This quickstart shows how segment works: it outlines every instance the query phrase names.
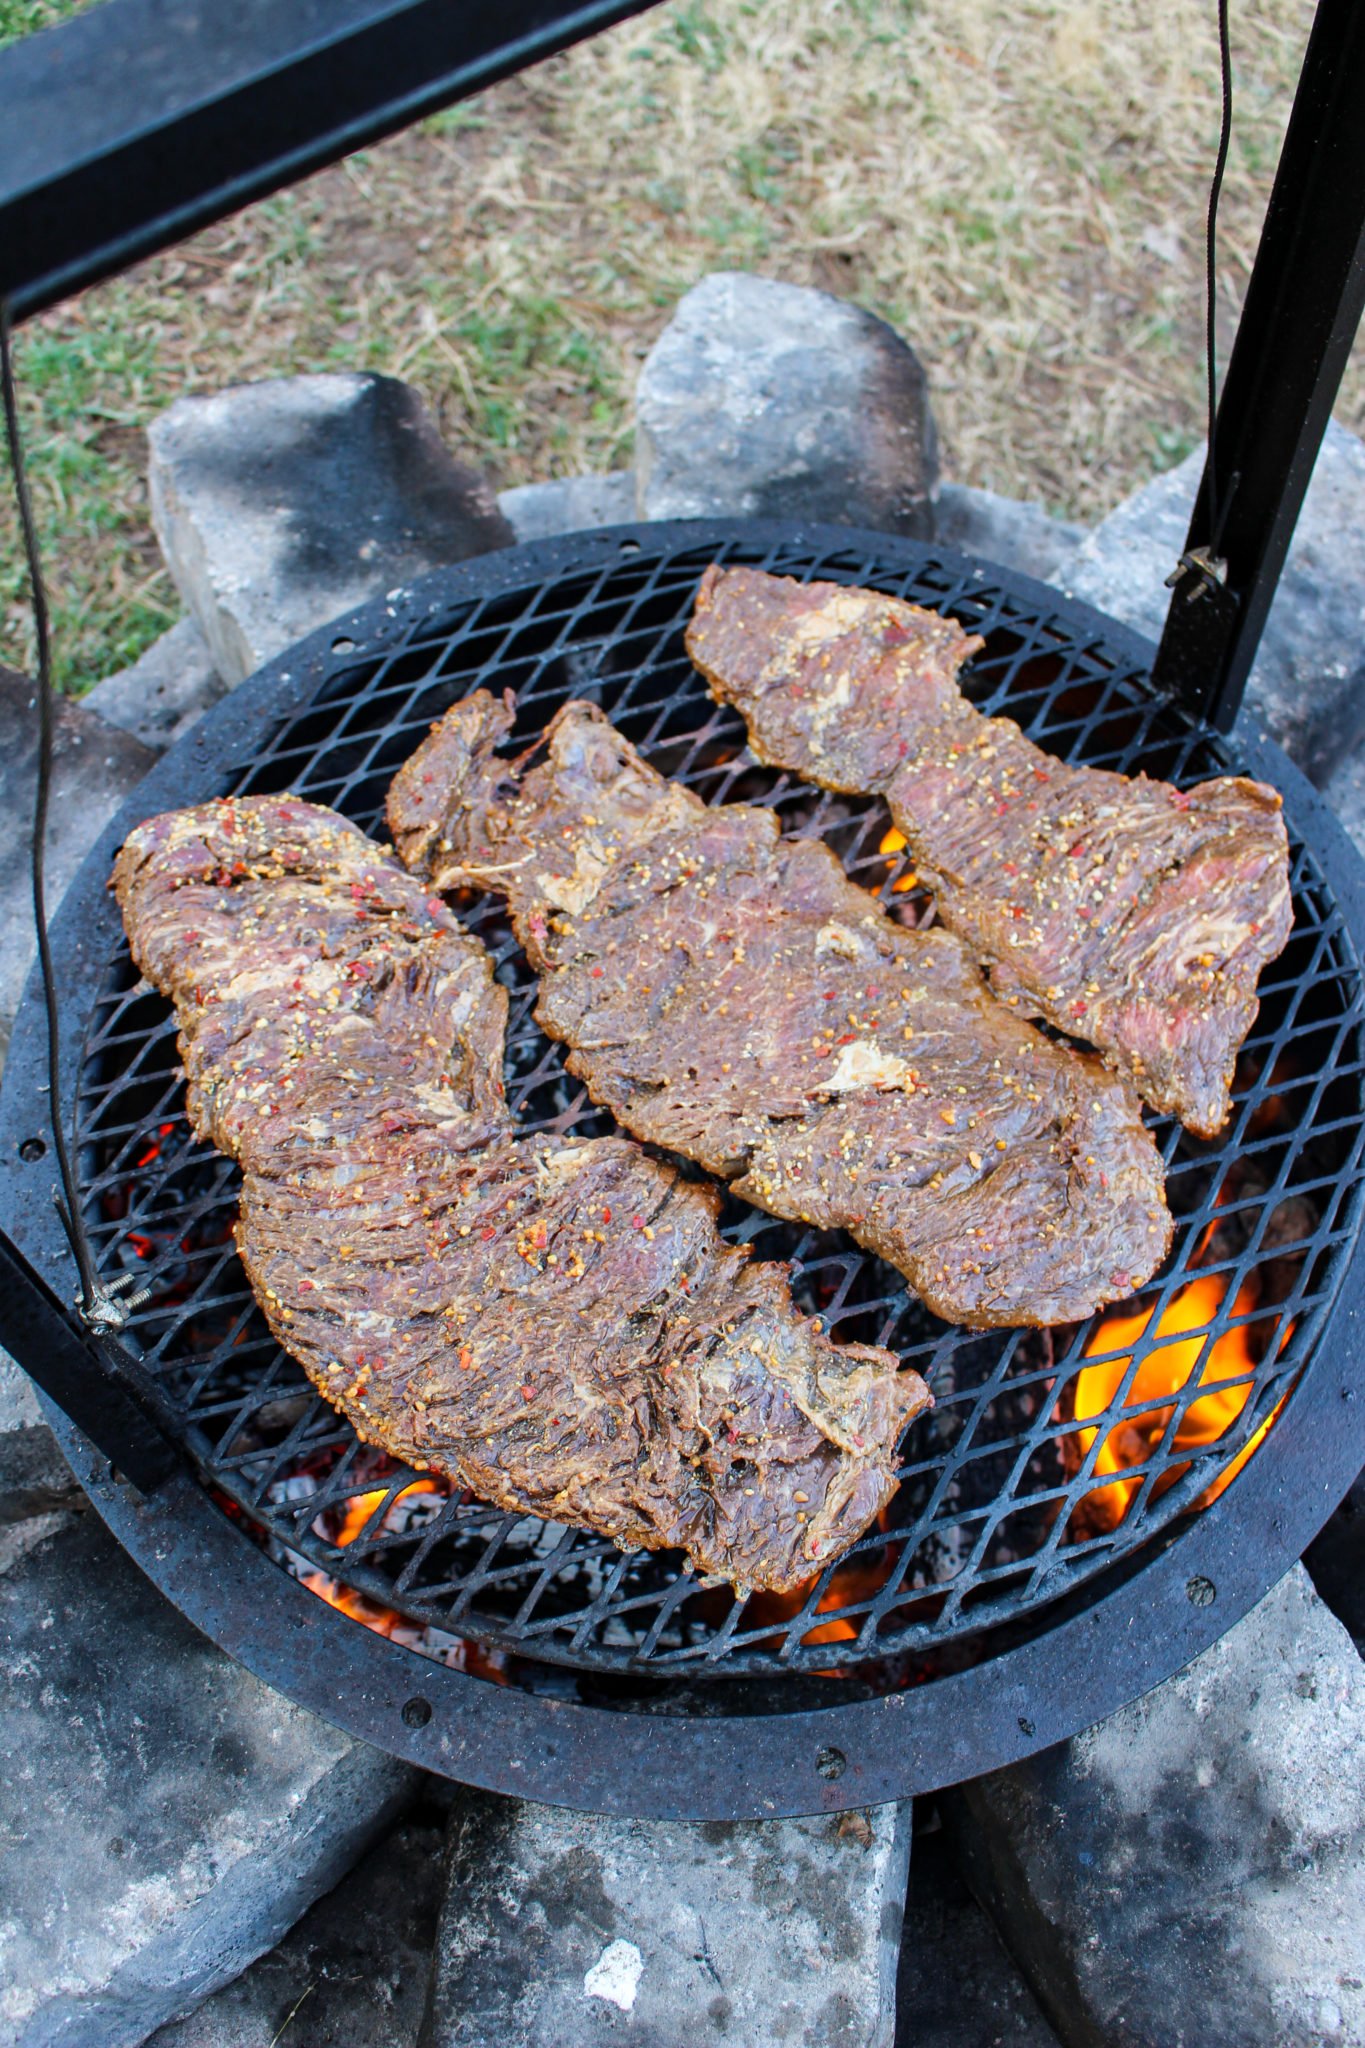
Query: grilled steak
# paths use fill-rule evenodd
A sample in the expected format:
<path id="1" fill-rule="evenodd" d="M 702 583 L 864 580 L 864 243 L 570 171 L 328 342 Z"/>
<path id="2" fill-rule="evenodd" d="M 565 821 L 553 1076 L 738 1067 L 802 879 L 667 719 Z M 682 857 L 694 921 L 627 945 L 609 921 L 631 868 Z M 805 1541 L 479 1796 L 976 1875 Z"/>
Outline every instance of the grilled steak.
<path id="1" fill-rule="evenodd" d="M 949 619 L 873 592 L 712 566 L 702 580 L 686 646 L 716 696 L 741 710 L 757 757 L 839 791 L 882 792 L 945 921 L 985 964 L 1005 1001 L 1095 1045 L 1153 1104 L 1208 1137 L 1227 1121 L 1236 1054 L 1256 1016 L 1258 974 L 1283 948 L 1292 922 L 1286 835 L 1278 793 L 1254 780 L 1225 776 L 1183 792 L 1163 782 L 1068 765 L 1034 747 L 1011 719 L 985 717 L 965 701 L 957 685 L 958 668 L 982 643 Z"/>
<path id="2" fill-rule="evenodd" d="M 770 1213 L 847 1231 L 896 1265 L 943 1317 L 979 1327 L 1077 1319 L 1149 1277 L 1170 1243 L 1160 1160 L 1132 1090 L 1093 1057 L 1059 1047 L 994 1000 L 960 942 L 946 931 L 908 932 L 851 882 L 822 842 L 783 840 L 773 811 L 738 804 L 713 808 L 650 768 L 594 706 L 570 702 L 550 724 L 537 765 L 493 755 L 513 712 L 480 691 L 451 709 L 392 784 L 389 825 L 403 859 L 441 890 L 476 881 L 506 895 L 516 930 L 543 982 L 537 1017 L 572 1049 L 567 1064 L 628 1129 L 702 1163 Z"/>
<path id="3" fill-rule="evenodd" d="M 498 1505 L 603 1532 L 628 1547 L 681 1547 L 698 1568 L 745 1585 L 789 1590 L 856 1539 L 894 1489 L 897 1436 L 929 1399 L 922 1381 L 883 1350 L 835 1345 L 793 1307 L 781 1268 L 752 1264 L 716 1236 L 717 1191 L 685 1181 L 626 1140 L 518 1139 L 503 1100 L 502 1060 L 506 1002 L 483 948 L 387 854 L 333 812 L 287 798 L 256 798 L 167 814 L 138 827 L 119 855 L 113 878 L 137 965 L 177 1005 L 192 1127 L 243 1166 L 240 1255 L 274 1334 L 363 1438 Z"/>

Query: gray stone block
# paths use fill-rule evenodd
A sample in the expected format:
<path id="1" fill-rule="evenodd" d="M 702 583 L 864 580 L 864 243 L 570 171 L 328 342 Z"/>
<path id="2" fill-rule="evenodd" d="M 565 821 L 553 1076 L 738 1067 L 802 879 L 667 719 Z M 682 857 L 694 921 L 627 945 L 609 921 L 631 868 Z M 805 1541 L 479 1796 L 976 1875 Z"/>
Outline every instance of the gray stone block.
<path id="1" fill-rule="evenodd" d="M 712 2042 L 775 2048 L 890 2048 L 894 2026 L 894 1983 L 910 1844 L 909 1806 L 793 1821 L 691 1825 L 598 1818 L 511 1801 L 479 1799 L 453 1815 L 450 1890 L 438 1940 L 422 2048 L 702 2048 Z"/>
<path id="2" fill-rule="evenodd" d="M 0 1348 L 0 1527 L 82 1503 L 85 1499 L 44 1420 L 32 1382 L 10 1355 Z"/>
<path id="3" fill-rule="evenodd" d="M 1365 734 L 1365 442 L 1332 421 L 1326 433 L 1249 682 L 1246 705 L 1314 781 L 1322 784 Z M 1163 586 L 1182 549 L 1204 459 L 1202 447 L 1177 468 L 1150 481 L 1099 524 L 1057 578 L 1074 594 L 1158 639 L 1171 595 Z"/>
<path id="4" fill-rule="evenodd" d="M 425 1998 L 429 1961 L 441 1902 L 443 1866 L 443 1815 L 406 1818 L 370 1850 L 333 1891 L 318 1901 L 280 1944 L 186 2018 L 158 2030 L 147 2048 L 265 2048 L 279 2039 L 282 2048 L 415 2048 Z"/>
<path id="5" fill-rule="evenodd" d="M 183 1620 L 89 1515 L 21 1552 L 0 1579 L 0 1986 L 0 2038 L 11 2048 L 133 2048 L 160 2024 L 185 2013 L 273 1944 L 350 1866 L 411 1793 L 415 1773 L 291 1705 L 218 1651 Z"/>
<path id="6" fill-rule="evenodd" d="M 739 515 L 833 521 L 928 537 L 934 531 L 932 498 L 937 480 L 937 440 L 922 365 L 894 330 L 862 309 L 824 293 L 741 273 L 716 273 L 686 293 L 641 369 L 636 398 L 637 510 L 643 519 Z"/>
<path id="7" fill-rule="evenodd" d="M 157 756 L 130 734 L 108 724 L 80 703 L 64 698 L 59 704 L 54 741 L 54 770 L 50 796 L 45 900 L 51 916 L 95 837 Z M 7 1046 L 15 1010 L 36 949 L 29 870 L 38 745 L 38 713 L 34 683 L 11 670 L 0 670 L 0 1056 Z"/>
<path id="8" fill-rule="evenodd" d="M 1067 2048 L 1203 2048 L 1358 2048 L 1365 2040 L 1365 1668 L 1345 1631 L 1317 1598 L 1302 1567 L 1296 1567 L 1250 1614 L 1184 1672 L 1069 1744 L 958 1789 L 943 1806 L 969 1875 Z"/>
<path id="9" fill-rule="evenodd" d="M 193 618 L 184 618 L 168 630 L 131 667 L 96 684 L 81 700 L 86 707 L 160 752 L 172 745 L 225 693 L 228 687 L 216 670 L 208 644 Z"/>
<path id="10" fill-rule="evenodd" d="M 936 506 L 936 539 L 967 553 L 1049 582 L 1054 580 L 1086 537 L 1086 528 L 1051 516 L 1037 503 L 1013 500 L 983 489 L 945 481 L 940 490 Z"/>
<path id="11" fill-rule="evenodd" d="M 497 507 L 486 479 L 452 460 L 419 394 L 396 379 L 365 374 L 318 374 L 231 387 L 209 397 L 179 399 L 149 429 L 151 509 L 158 538 L 177 588 L 207 641 L 217 673 L 231 686 L 298 639 L 355 606 L 435 567 L 512 543 L 512 530 Z"/>
<path id="12" fill-rule="evenodd" d="M 636 517 L 634 473 L 629 470 L 598 475 L 588 474 L 536 483 L 504 491 L 498 495 L 498 506 L 520 543 L 578 531 L 631 522 Z"/>

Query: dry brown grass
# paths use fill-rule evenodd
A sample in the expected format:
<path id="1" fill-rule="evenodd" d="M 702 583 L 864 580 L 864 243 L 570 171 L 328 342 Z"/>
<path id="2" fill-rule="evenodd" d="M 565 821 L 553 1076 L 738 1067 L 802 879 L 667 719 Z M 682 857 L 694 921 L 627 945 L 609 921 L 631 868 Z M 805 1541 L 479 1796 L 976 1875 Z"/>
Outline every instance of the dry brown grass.
<path id="1" fill-rule="evenodd" d="M 77 688 L 125 660 L 177 610 L 147 527 L 140 430 L 177 393 L 320 366 L 375 367 L 410 379 L 426 392 L 454 449 L 486 465 L 500 485 L 619 463 L 628 456 L 634 372 L 677 297 L 706 270 L 736 266 L 841 292 L 892 320 L 927 360 L 950 474 L 1090 519 L 1187 450 L 1201 433 L 1202 211 L 1217 129 L 1216 56 L 1209 0 L 831 0 L 690 0 L 654 12 L 231 221 L 37 323 L 20 337 L 20 358 L 67 683 Z M 1237 124 L 1223 207 L 1221 319 L 1231 335 L 1312 11 L 1311 0 L 1262 0 L 1234 12 Z M 11 529 L 5 530 L 4 647 L 20 657 L 27 629 Z M 1358 354 L 1337 411 L 1350 425 L 1365 426 L 1365 383 Z"/>

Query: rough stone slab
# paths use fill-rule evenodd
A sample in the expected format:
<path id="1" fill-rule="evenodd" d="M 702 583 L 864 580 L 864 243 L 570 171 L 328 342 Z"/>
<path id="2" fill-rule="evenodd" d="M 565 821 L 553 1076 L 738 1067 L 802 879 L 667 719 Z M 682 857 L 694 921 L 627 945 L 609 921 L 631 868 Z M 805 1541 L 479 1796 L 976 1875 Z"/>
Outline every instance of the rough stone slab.
<path id="1" fill-rule="evenodd" d="M 32 1382 L 7 1352 L 0 1348 L 0 1527 L 82 1503 L 85 1499 L 44 1420 Z"/>
<path id="2" fill-rule="evenodd" d="M 46 879 L 47 914 L 51 917 L 92 842 L 123 799 L 154 763 L 155 753 L 130 734 L 108 724 L 80 702 L 60 700 L 54 738 L 54 771 L 50 797 Z M 38 744 L 38 714 L 34 683 L 13 671 L 0 668 L 0 1057 L 7 1047 L 14 1014 L 36 948 L 29 869 Z"/>
<path id="3" fill-rule="evenodd" d="M 1074 1741 L 961 1788 L 943 1803 L 969 1876 L 1067 2048 L 1358 2048 L 1365 2040 L 1365 1668 L 1345 1631 L 1318 1599 L 1302 1567 L 1296 1567 L 1256 1608 L 1183 1673 Z"/>
<path id="4" fill-rule="evenodd" d="M 932 499 L 937 480 L 937 441 L 924 370 L 908 345 L 885 322 L 834 296 L 739 272 L 710 274 L 685 295 L 642 366 L 636 396 L 637 510 L 643 519 L 741 515 L 832 521 L 930 537 L 934 531 Z"/>
<path id="5" fill-rule="evenodd" d="M 1058 2048 L 1058 2042 L 1019 1971 L 954 1864 L 941 1832 L 915 1835 L 896 1995 L 896 2048 Z"/>
<path id="6" fill-rule="evenodd" d="M 149 429 L 151 509 L 158 539 L 177 588 L 207 641 L 217 673 L 232 686 L 272 656 L 342 612 L 436 567 L 512 543 L 513 536 L 485 478 L 453 461 L 419 395 L 399 380 L 368 374 L 316 374 L 228 388 L 209 397 L 179 399 Z"/>
<path id="7" fill-rule="evenodd" d="M 519 543 L 634 521 L 636 512 L 634 472 L 621 470 L 604 474 L 588 474 L 545 481 L 503 491 L 498 497 L 498 507 L 510 525 Z"/>
<path id="8" fill-rule="evenodd" d="M 185 733 L 228 690 L 217 670 L 207 642 L 193 618 L 182 619 L 169 629 L 133 665 L 95 685 L 81 701 L 110 724 L 122 728 L 158 752 L 164 751 Z"/>
<path id="9" fill-rule="evenodd" d="M 1327 430 L 1249 683 L 1246 705 L 1315 782 L 1322 783 L 1365 735 L 1365 695 L 1358 683 L 1365 666 L 1365 443 L 1333 421 Z M 1140 489 L 1100 523 L 1060 574 L 1067 590 L 1158 639 L 1171 595 L 1162 585 L 1179 558 L 1203 465 L 1203 446 L 1183 463 Z"/>
<path id="10" fill-rule="evenodd" d="M 1054 581 L 1085 539 L 1087 530 L 1079 525 L 1052 517 L 1041 504 L 1007 498 L 990 491 L 947 481 L 939 491 L 936 507 L 936 538 L 958 550 L 1047 581 Z"/>
<path id="11" fill-rule="evenodd" d="M 415 1773 L 287 1703 L 209 1644 L 160 1595 L 89 1515 L 16 1554 L 0 1581 L 0 2037 L 8 2048 L 133 2048 L 158 2026 L 185 2013 L 273 1944 L 348 1868 L 411 1793 Z"/>
<path id="12" fill-rule="evenodd" d="M 278 2038 L 282 2048 L 416 2048 L 443 1888 L 443 1814 L 433 1812 L 404 1819 L 369 1851 L 333 1891 L 318 1901 L 280 1944 L 186 2018 L 158 2030 L 147 2048 L 266 2048 Z"/>
<path id="13" fill-rule="evenodd" d="M 702 2048 L 712 2042 L 758 2048 L 890 2048 L 894 2027 L 894 1983 L 910 1846 L 910 1807 L 882 1807 L 851 1815 L 777 1822 L 683 1824 L 606 1819 L 483 1797 L 453 1814 L 449 1895 L 434 1958 L 431 1997 L 420 2048 Z"/>

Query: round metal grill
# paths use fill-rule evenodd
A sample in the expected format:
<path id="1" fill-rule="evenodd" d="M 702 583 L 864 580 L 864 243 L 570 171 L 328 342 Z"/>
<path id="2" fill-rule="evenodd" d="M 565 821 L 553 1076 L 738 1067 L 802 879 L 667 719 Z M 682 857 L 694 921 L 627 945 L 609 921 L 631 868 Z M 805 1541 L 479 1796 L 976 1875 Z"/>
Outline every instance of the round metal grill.
<path id="1" fill-rule="evenodd" d="M 1315 1340 L 1357 1233 L 1365 1080 L 1359 962 L 1313 854 L 1293 839 L 1294 935 L 1261 982 L 1261 1015 L 1241 1058 L 1233 1119 L 1216 1143 L 1158 1124 L 1177 1229 L 1173 1253 L 1152 1283 L 1106 1322 L 1038 1332 L 968 1333 L 929 1316 L 894 1272 L 847 1241 L 728 1204 L 724 1234 L 792 1267 L 793 1294 L 840 1339 L 889 1345 L 928 1379 L 937 1406 L 906 1435 L 900 1488 L 881 1525 L 793 1600 L 700 1585 L 670 1553 L 625 1555 L 603 1540 L 453 1496 L 363 1447 L 268 1335 L 233 1249 L 237 1170 L 189 1140 L 170 1008 L 138 980 L 121 939 L 109 947 L 79 1061 L 77 1119 L 91 1230 L 105 1273 L 134 1268 L 153 1296 L 132 1327 L 205 1477 L 274 1549 L 438 1636 L 604 1673 L 715 1675 L 823 1671 L 891 1659 L 902 1683 L 917 1663 L 978 1657 L 986 1632 L 1128 1569 L 1217 1487 L 1254 1440 L 1307 1382 Z M 783 573 L 865 584 L 950 612 L 987 642 L 964 680 L 978 705 L 1010 714 L 1047 750 L 1069 760 L 1191 784 L 1239 765 L 1232 750 L 1153 694 L 1137 649 L 1037 585 L 998 577 L 906 542 L 754 542 L 643 528 L 524 581 L 451 602 L 432 578 L 369 639 L 336 636 L 318 687 L 215 779 L 222 793 L 294 791 L 377 833 L 389 780 L 439 713 L 475 687 L 516 690 L 521 743 L 574 694 L 597 701 L 652 762 L 714 802 L 772 804 L 790 833 L 822 836 L 895 917 L 923 923 L 933 909 L 882 845 L 890 821 L 880 801 L 836 798 L 753 764 L 737 714 L 713 706 L 681 643 L 699 575 L 716 555 Z M 511 994 L 507 1096 L 526 1132 L 611 1129 L 533 1021 L 536 985 L 496 903 L 482 898 L 463 907 Z M 1150 1381 L 1163 1351 L 1179 1362 L 1175 1385 Z"/>

